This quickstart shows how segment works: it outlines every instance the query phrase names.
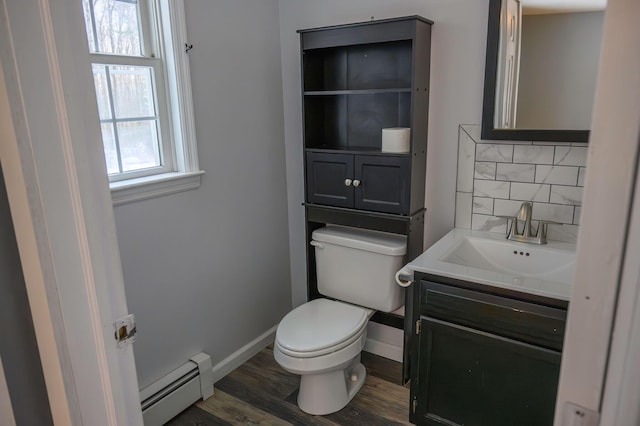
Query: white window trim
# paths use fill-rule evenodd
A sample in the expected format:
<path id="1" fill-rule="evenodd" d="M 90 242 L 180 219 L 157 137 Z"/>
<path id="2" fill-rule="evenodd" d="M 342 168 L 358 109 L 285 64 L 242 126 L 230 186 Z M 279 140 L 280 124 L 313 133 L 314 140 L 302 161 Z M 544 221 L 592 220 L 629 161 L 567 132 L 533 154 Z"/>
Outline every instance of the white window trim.
<path id="1" fill-rule="evenodd" d="M 204 173 L 199 166 L 193 107 L 189 60 L 184 48 L 187 43 L 186 21 L 184 10 L 184 0 L 156 0 L 160 17 L 159 22 L 160 42 L 164 45 L 165 77 L 165 89 L 170 103 L 169 114 L 171 118 L 174 155 L 176 171 L 131 179 L 111 182 L 110 186 L 113 204 L 118 205 L 149 199 L 198 188 L 201 182 L 201 177 Z"/>
<path id="2" fill-rule="evenodd" d="M 195 189 L 200 186 L 200 180 L 205 171 L 197 171 L 195 172 L 178 172 L 166 173 L 113 182 L 110 184 L 113 206 L 167 195 L 179 192 Z"/>

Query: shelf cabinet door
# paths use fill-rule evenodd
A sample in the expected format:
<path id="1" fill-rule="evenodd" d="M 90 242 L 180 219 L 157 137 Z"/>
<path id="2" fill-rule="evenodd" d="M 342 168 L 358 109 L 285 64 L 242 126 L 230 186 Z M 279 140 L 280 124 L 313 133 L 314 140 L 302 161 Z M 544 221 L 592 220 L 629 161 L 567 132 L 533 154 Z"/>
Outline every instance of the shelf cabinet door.
<path id="1" fill-rule="evenodd" d="M 354 199 L 354 193 L 352 184 L 346 185 L 345 180 L 352 181 L 354 176 L 353 159 L 353 155 L 349 154 L 323 153 L 309 152 L 306 156 L 307 190 L 307 201 L 311 203 L 350 208 L 353 207 Z"/>
<path id="2" fill-rule="evenodd" d="M 355 189 L 355 197 L 354 208 L 387 213 L 409 214 L 410 165 L 408 157 L 390 156 L 355 155 L 355 179 L 359 183 Z"/>
<path id="3" fill-rule="evenodd" d="M 511 426 L 539 426 L 552 425 L 558 384 L 561 353 L 423 316 L 421 320 L 421 331 L 419 345 L 419 363 L 416 423 L 420 425 Z"/>

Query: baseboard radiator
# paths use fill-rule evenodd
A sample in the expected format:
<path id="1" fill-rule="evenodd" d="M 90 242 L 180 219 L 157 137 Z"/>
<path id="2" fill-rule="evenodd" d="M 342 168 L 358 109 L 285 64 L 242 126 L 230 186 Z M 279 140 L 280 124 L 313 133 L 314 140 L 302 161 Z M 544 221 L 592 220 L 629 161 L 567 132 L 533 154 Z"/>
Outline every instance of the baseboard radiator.
<path id="1" fill-rule="evenodd" d="M 161 426 L 198 400 L 205 400 L 213 395 L 213 383 L 212 364 L 210 356 L 204 353 L 199 353 L 193 357 L 185 364 L 144 389 L 140 393 L 144 423 L 145 426 Z"/>

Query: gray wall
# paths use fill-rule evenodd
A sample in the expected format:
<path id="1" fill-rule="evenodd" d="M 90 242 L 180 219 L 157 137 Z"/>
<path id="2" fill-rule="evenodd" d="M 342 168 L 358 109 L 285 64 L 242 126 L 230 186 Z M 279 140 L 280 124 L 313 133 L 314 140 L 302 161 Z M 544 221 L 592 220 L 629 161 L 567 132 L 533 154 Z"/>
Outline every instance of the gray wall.
<path id="1" fill-rule="evenodd" d="M 520 75 L 516 124 L 518 128 L 566 129 L 590 129 L 601 41 L 604 12 L 582 12 L 523 16 Z"/>
<path id="2" fill-rule="evenodd" d="M 280 0 L 280 33 L 282 53 L 285 135 L 287 162 L 287 175 L 293 304 L 298 305 L 306 300 L 304 213 L 300 204 L 303 200 L 303 156 L 301 115 L 299 38 L 296 29 L 363 21 L 409 15 L 421 15 L 434 21 L 432 36 L 432 57 L 426 195 L 426 214 L 425 243 L 430 245 L 452 228 L 454 220 L 458 125 L 462 123 L 479 123 L 481 119 L 488 4 L 488 0 L 399 0 L 395 1 L 381 0 Z"/>
<path id="3" fill-rule="evenodd" d="M 433 35 L 426 198 L 426 243 L 430 245 L 454 226 L 458 124 L 480 122 L 481 114 L 488 1 L 440 0 L 354 0 L 347 2 L 336 0 L 190 0 L 186 2 L 188 34 L 194 48 L 190 54 L 201 167 L 207 172 L 199 190 L 117 207 L 115 211 L 129 307 L 138 317 L 140 334 L 135 350 L 140 386 L 147 385 L 200 350 L 208 351 L 216 363 L 277 323 L 290 307 L 306 301 L 303 193 L 303 172 L 299 40 L 296 29 L 418 14 L 434 20 Z"/>
<path id="4" fill-rule="evenodd" d="M 291 309 L 286 188 L 278 4 L 277 0 L 190 0 L 185 3 L 188 37 L 194 48 L 189 53 L 200 164 L 205 172 L 201 187 L 196 190 L 116 207 L 115 215 L 129 308 L 137 317 L 139 334 L 134 347 L 139 383 L 142 388 L 187 361 L 189 357 L 200 351 L 209 352 L 215 364 L 275 325 Z"/>
<path id="5" fill-rule="evenodd" d="M 0 170 L 0 337 L 0 352 L 15 418 L 17 425 L 44 425 L 53 424 L 29 305 L 12 221 L 9 208 L 6 189 L 1 168 Z"/>

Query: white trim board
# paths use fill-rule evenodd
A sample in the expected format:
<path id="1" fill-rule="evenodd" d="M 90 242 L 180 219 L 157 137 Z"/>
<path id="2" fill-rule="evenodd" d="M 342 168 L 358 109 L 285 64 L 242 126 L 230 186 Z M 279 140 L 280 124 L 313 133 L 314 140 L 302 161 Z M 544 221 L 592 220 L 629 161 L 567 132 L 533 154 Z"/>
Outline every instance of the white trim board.
<path id="1" fill-rule="evenodd" d="M 636 184 L 632 217 L 629 230 L 614 327 L 602 405 L 601 425 L 640 425 L 640 407 L 638 403 L 640 396 L 640 365 L 638 361 L 640 357 L 640 265 L 637 261 L 640 257 L 640 169 L 636 175 Z"/>
<path id="2" fill-rule="evenodd" d="M 367 338 L 363 350 L 370 353 L 401 363 L 403 362 L 403 348 L 389 343 L 373 339 Z"/>
<path id="3" fill-rule="evenodd" d="M 273 343 L 278 325 L 277 324 L 212 367 L 214 384 L 239 367 L 269 345 Z M 366 351 L 398 362 L 402 362 L 402 348 L 382 341 L 367 338 L 364 349 Z"/>
<path id="4" fill-rule="evenodd" d="M 636 51 L 640 41 L 640 30 L 636 18 L 640 13 L 640 3 L 635 0 L 610 0 L 605 14 L 603 39 L 590 140 L 583 208 L 577 248 L 575 277 L 568 314 L 557 399 L 555 426 L 563 426 L 564 405 L 572 403 L 595 413 L 600 411 L 613 324 L 625 253 L 633 191 L 635 182 L 640 124 L 640 56 L 627 54 Z"/>
<path id="5" fill-rule="evenodd" d="M 251 341 L 212 367 L 214 384 L 239 367 L 269 345 L 274 342 L 276 331 L 278 326 L 277 324 L 266 331 L 255 339 Z"/>
<path id="6" fill-rule="evenodd" d="M 96 103 L 87 50 L 81 5 L 75 0 L 25 2 L 13 0 L 0 0 L 0 63 L 3 79 L 0 83 L 0 123 L 3 136 L 0 153 L 21 261 L 54 424 L 141 425 L 142 420 L 132 348 L 117 349 L 114 337 L 114 319 L 128 314 L 111 201 L 102 151 L 95 148 L 101 139 L 97 110 L 85 107 Z"/>

